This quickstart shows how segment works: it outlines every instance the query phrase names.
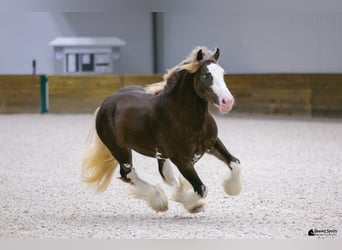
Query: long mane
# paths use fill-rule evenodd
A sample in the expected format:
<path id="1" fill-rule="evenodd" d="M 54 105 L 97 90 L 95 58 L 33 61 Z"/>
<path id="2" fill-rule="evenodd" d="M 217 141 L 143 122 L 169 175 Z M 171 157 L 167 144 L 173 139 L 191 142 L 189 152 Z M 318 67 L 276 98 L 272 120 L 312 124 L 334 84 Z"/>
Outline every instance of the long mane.
<path id="1" fill-rule="evenodd" d="M 171 69 L 169 69 L 167 73 L 163 75 L 163 81 L 147 85 L 145 88 L 146 92 L 152 94 L 156 94 L 163 90 L 166 86 L 167 85 L 167 81 L 172 75 L 181 70 L 186 70 L 192 73 L 196 72 L 200 67 L 201 66 L 201 62 L 206 60 L 210 59 L 214 52 L 210 50 L 206 47 L 202 46 L 198 46 L 182 61 Z M 200 63 L 196 58 L 197 54 L 199 50 L 202 50 L 203 56 L 203 58 Z"/>

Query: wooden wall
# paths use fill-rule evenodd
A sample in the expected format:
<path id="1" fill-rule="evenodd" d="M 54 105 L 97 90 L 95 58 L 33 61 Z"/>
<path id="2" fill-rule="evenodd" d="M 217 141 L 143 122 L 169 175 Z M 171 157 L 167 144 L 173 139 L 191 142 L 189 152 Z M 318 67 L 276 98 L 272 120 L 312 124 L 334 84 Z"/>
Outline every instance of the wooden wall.
<path id="1" fill-rule="evenodd" d="M 227 85 L 235 97 L 236 103 L 234 110 L 238 112 L 260 113 L 269 114 L 281 114 L 292 115 L 296 114 L 307 115 L 311 115 L 311 93 L 309 80 L 298 75 L 272 75 L 230 75 L 225 77 Z"/>
<path id="2" fill-rule="evenodd" d="M 227 85 L 235 97 L 236 101 L 236 105 L 233 110 L 237 112 L 254 113 L 259 113 L 277 115 L 286 115 L 323 116 L 342 117 L 342 74 L 256 74 L 240 75 L 226 75 L 225 78 Z"/>
<path id="3" fill-rule="evenodd" d="M 0 75 L 0 113 L 39 113 L 41 109 L 40 75 Z"/>
<path id="4" fill-rule="evenodd" d="M 235 74 L 224 76 L 229 88 L 235 97 L 236 103 L 233 112 L 278 115 L 312 116 L 335 117 L 342 118 L 342 74 Z M 48 75 L 49 107 L 48 111 L 52 113 L 92 113 L 101 104 L 105 97 L 109 96 L 123 86 L 138 85 L 144 86 L 148 84 L 162 81 L 162 75 Z M 24 113 L 39 112 L 41 108 L 40 85 L 40 76 L 24 75 L 17 76 L 0 76 L 0 113 Z"/>
<path id="5" fill-rule="evenodd" d="M 131 74 L 133 75 L 124 75 L 122 81 L 123 79 L 123 85 L 126 86 L 136 85 L 145 86 L 149 84 L 155 83 L 159 82 L 163 80 L 162 75 L 155 74 L 145 75 L 137 75 Z"/>
<path id="6" fill-rule="evenodd" d="M 310 86 L 312 93 L 312 103 L 311 101 L 312 115 L 315 116 L 323 116 L 342 117 L 342 74 L 318 74 L 316 75 L 309 75 L 308 77 L 310 80 Z"/>
<path id="7" fill-rule="evenodd" d="M 117 75 L 107 75 L 103 76 L 95 75 L 90 76 L 78 75 L 52 75 L 48 76 L 49 96 L 49 112 L 54 113 L 89 113 L 94 112 L 96 108 L 101 104 L 105 97 L 113 93 L 122 87 L 121 77 Z"/>
<path id="8" fill-rule="evenodd" d="M 161 76 L 155 75 L 123 75 L 125 76 L 117 75 L 53 75 L 48 76 L 49 94 L 49 112 L 54 113 L 87 113 L 94 112 L 97 107 L 101 105 L 102 101 L 107 97 L 122 87 L 136 84 L 141 85 L 145 85 L 149 83 L 159 81 L 161 80 Z"/>

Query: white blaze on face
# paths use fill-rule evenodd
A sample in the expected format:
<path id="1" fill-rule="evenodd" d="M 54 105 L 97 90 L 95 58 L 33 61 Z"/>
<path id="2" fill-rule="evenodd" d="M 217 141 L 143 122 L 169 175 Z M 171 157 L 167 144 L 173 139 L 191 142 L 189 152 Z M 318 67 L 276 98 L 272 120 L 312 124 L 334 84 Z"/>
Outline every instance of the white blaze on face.
<path id="1" fill-rule="evenodd" d="M 234 98 L 231 93 L 227 87 L 225 82 L 224 79 L 224 70 L 218 64 L 212 63 L 207 66 L 207 67 L 213 78 L 213 83 L 211 87 L 213 91 L 216 95 L 218 99 L 219 103 L 219 104 L 215 106 L 218 106 L 220 112 L 223 113 L 228 113 L 232 108 L 234 104 Z"/>

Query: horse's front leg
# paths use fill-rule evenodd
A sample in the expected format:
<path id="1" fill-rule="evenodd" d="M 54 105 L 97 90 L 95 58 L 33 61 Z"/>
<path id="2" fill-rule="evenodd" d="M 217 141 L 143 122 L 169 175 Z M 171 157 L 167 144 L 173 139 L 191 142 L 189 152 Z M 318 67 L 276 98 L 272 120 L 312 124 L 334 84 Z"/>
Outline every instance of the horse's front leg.
<path id="1" fill-rule="evenodd" d="M 240 161 L 228 151 L 222 142 L 218 137 L 213 147 L 209 151 L 209 153 L 215 156 L 227 164 L 231 171 L 231 173 L 230 177 L 223 182 L 223 187 L 225 191 L 228 195 L 236 195 L 240 194 L 241 190 L 241 181 L 240 174 L 241 172 Z"/>
<path id="2" fill-rule="evenodd" d="M 207 189 L 200 179 L 196 172 L 192 163 L 186 163 L 177 161 L 173 161 L 177 167 L 184 178 L 180 178 L 178 185 L 175 189 L 173 193 L 173 199 L 177 202 L 182 203 L 187 210 L 192 213 L 196 213 L 202 211 L 205 203 L 204 199 L 207 195 Z"/>
<path id="3" fill-rule="evenodd" d="M 232 171 L 233 169 L 231 165 L 232 163 L 239 164 L 240 164 L 240 161 L 228 151 L 222 142 L 218 137 L 217 139 L 213 147 L 213 148 L 210 149 L 208 153 L 209 153 L 215 156 L 219 159 L 225 162 Z"/>
<path id="4" fill-rule="evenodd" d="M 177 185 L 178 183 L 173 173 L 170 162 L 168 159 L 158 159 L 158 164 L 159 172 L 163 179 L 163 180 L 167 185 L 172 186 Z"/>

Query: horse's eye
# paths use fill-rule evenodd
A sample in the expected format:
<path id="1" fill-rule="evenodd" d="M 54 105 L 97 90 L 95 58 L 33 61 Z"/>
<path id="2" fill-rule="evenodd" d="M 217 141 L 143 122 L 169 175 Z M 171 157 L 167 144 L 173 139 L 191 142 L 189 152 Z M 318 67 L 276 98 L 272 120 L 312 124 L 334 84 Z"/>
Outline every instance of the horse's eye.
<path id="1" fill-rule="evenodd" d="M 205 80 L 209 78 L 207 74 L 203 74 L 199 77 L 203 80 Z"/>

